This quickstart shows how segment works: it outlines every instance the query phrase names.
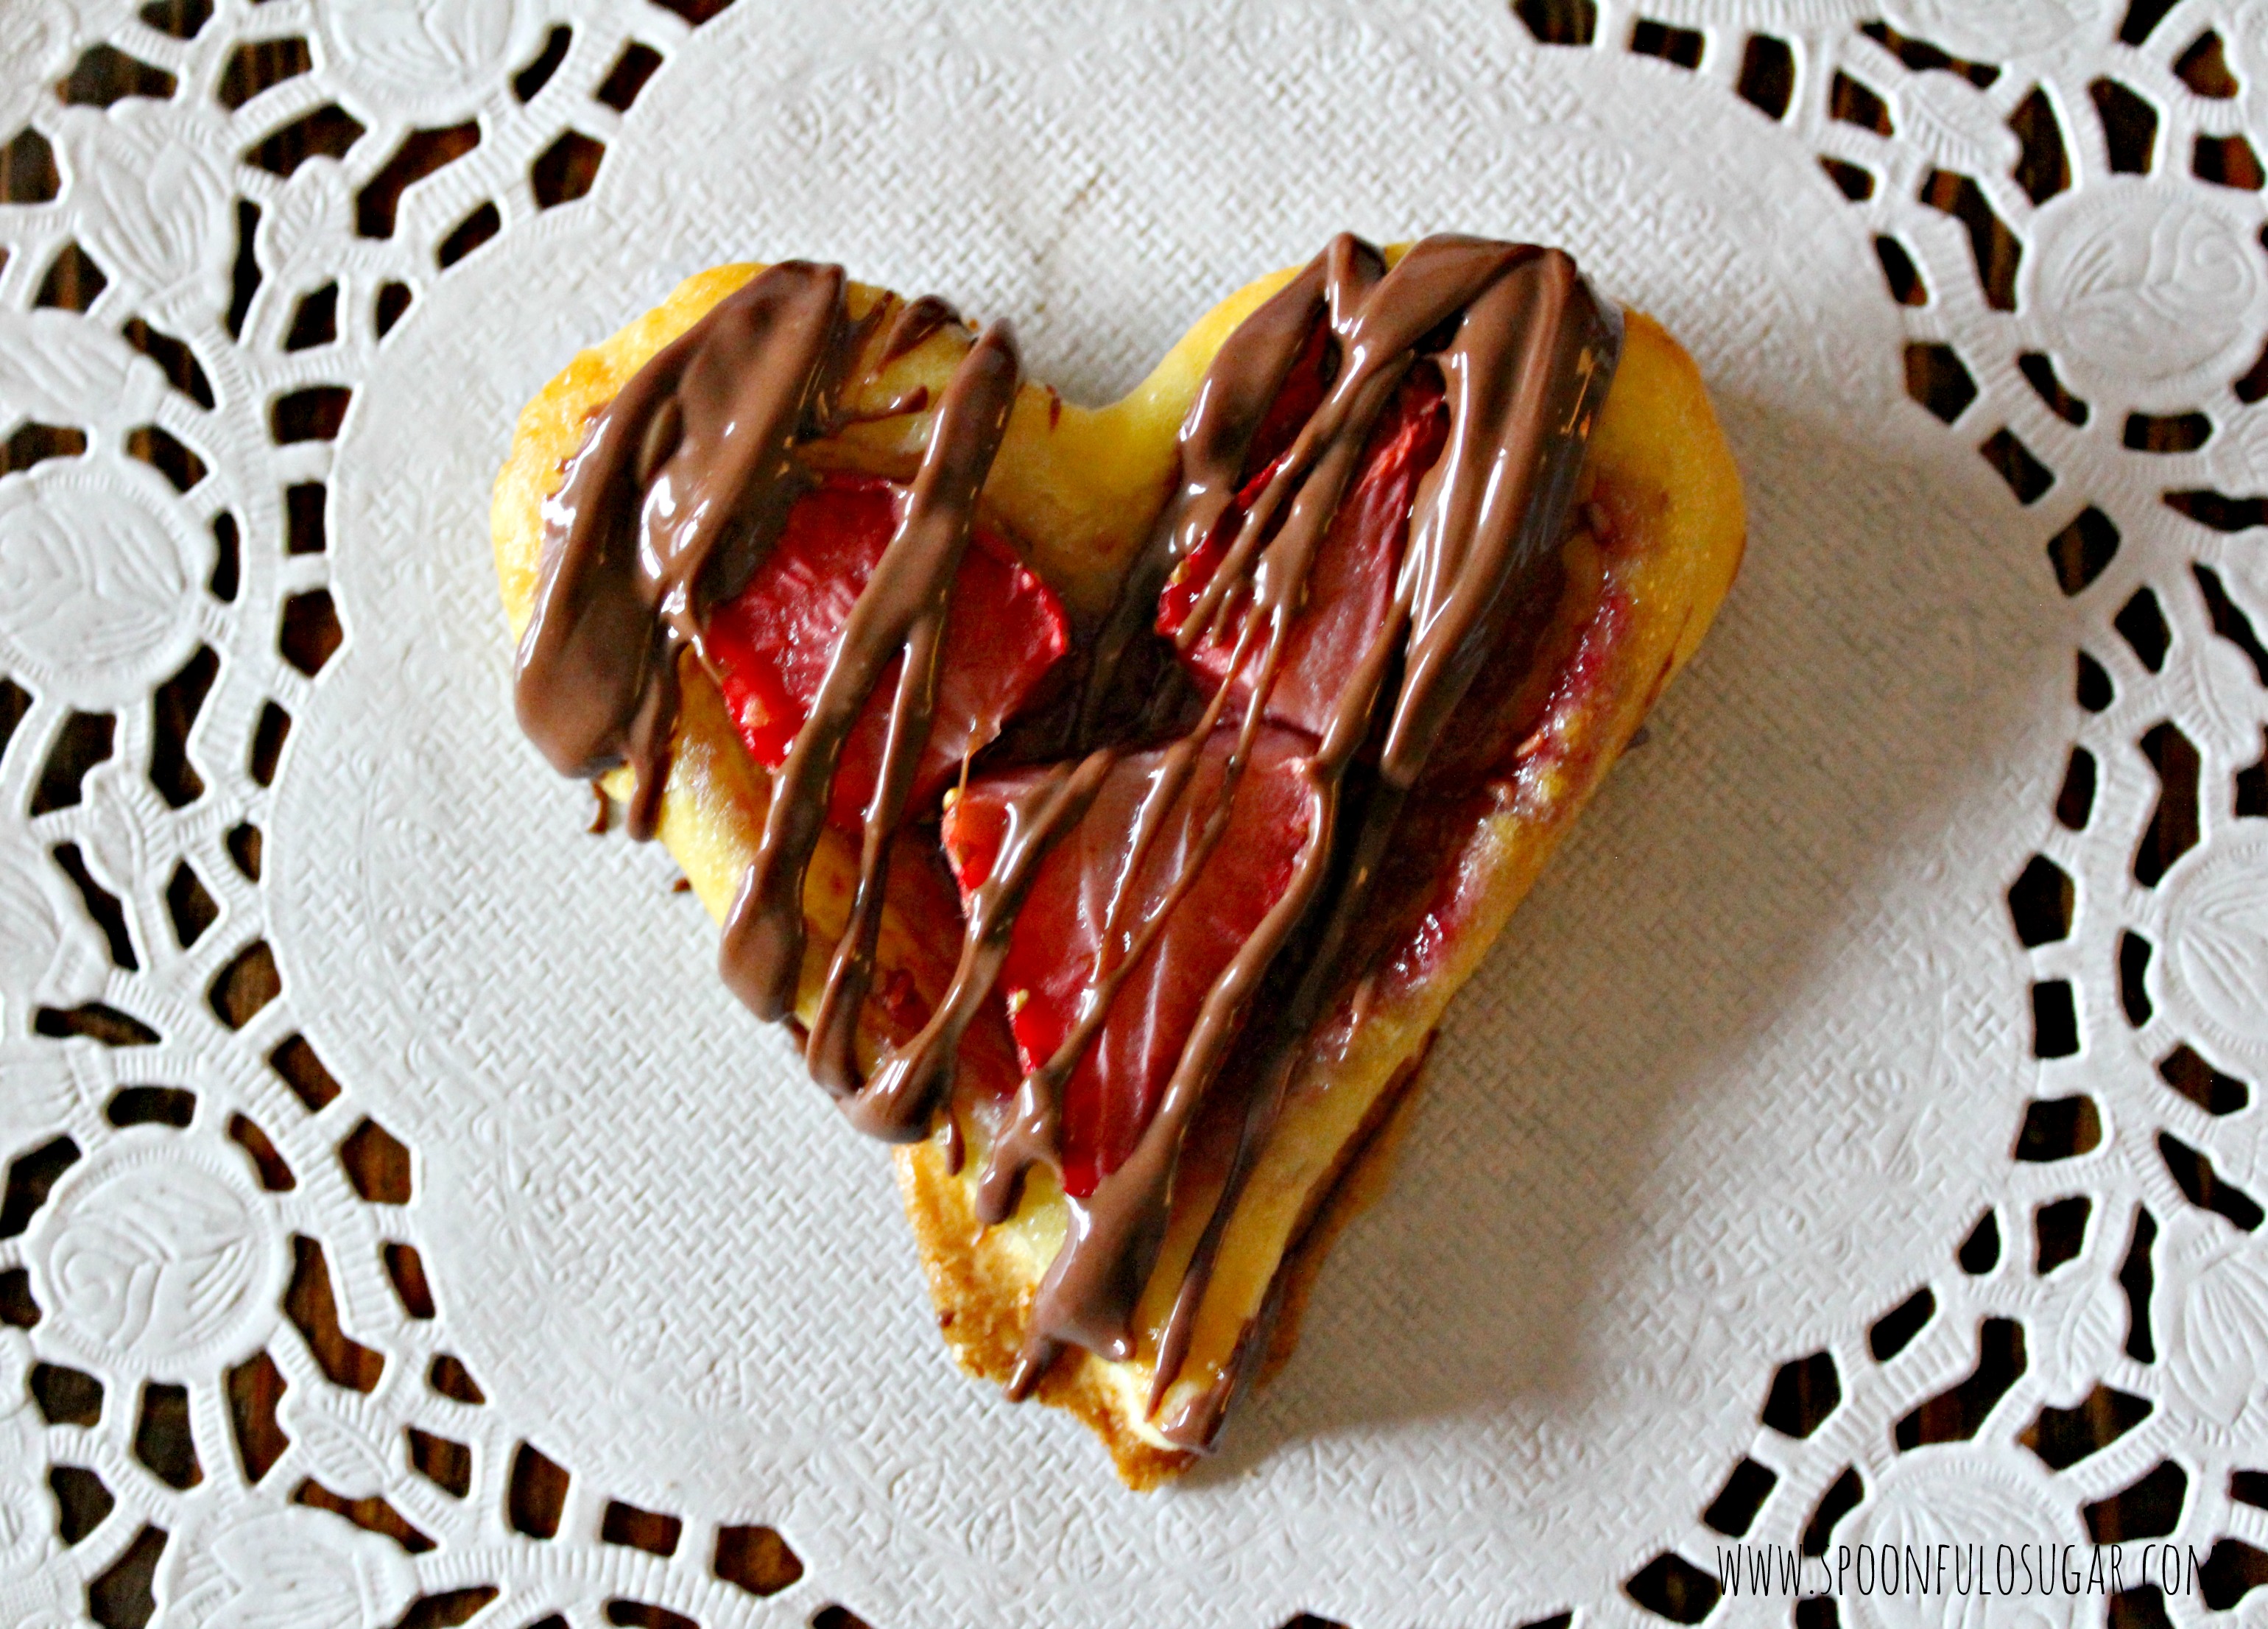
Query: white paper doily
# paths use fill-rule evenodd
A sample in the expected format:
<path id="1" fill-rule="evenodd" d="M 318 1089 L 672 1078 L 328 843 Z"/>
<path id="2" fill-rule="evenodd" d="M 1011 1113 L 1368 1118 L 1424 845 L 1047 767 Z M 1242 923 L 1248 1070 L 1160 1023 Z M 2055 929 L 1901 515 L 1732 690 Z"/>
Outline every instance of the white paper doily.
<path id="1" fill-rule="evenodd" d="M 549 0 L 495 4 L 15 0 L 0 37 L 0 1620 L 33 1625 L 1373 1625 L 1785 1621 L 1793 1602 L 1714 1596 L 1719 1545 L 2169 1537 L 2210 1561 L 2191 1589 L 2124 1596 L 2121 1621 L 2195 1623 L 2268 1581 L 2268 407 L 2260 149 L 2268 146 L 2268 10 L 2254 0 L 1231 0 L 1136 5 Z M 1080 1428 L 963 1380 L 941 1351 L 886 1168 L 713 979 L 711 930 L 659 852 L 582 835 L 588 793 L 547 773 L 513 730 L 486 536 L 487 491 L 519 405 L 572 353 L 708 262 L 803 254 L 1017 322 L 1035 372 L 1087 399 L 1122 390 L 1215 298 L 1345 226 L 1383 240 L 1451 228 L 1566 243 L 1608 290 L 1667 321 L 1708 373 L 1749 483 L 1751 553 L 1716 631 L 1454 1014 L 1395 1191 L 1336 1250 L 1292 1365 L 1233 1422 L 1223 1457 L 1160 1496 L 1126 1494 Z M 1853 1624 L 1925 1615 L 2093 1623 L 2102 1599 L 1841 1601 Z"/>

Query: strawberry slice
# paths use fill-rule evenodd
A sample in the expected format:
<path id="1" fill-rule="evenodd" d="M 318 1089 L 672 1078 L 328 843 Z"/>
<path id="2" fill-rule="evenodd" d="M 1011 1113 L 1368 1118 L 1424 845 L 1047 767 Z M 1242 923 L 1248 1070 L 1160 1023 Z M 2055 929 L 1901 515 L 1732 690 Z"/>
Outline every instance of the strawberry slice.
<path id="1" fill-rule="evenodd" d="M 817 697 L 852 608 L 890 541 L 907 498 L 907 488 L 879 478 L 832 473 L 792 507 L 776 546 L 740 594 L 714 610 L 705 637 L 730 712 L 750 754 L 770 768 L 782 763 Z M 1069 645 L 1069 628 L 1057 596 L 1001 541 L 980 529 L 974 534 L 954 583 L 929 739 L 918 764 L 910 807 L 920 808 L 1027 703 Z M 858 829 L 879 777 L 901 660 L 892 663 L 844 743 L 831 794 L 828 820 L 840 828 Z"/>
<path id="2" fill-rule="evenodd" d="M 1106 1019 L 1064 1087 L 1060 1141 L 1066 1191 L 1083 1198 L 1130 1154 L 1156 1109 L 1209 989 L 1291 883 L 1295 866 L 1321 825 L 1320 799 L 1302 771 L 1314 744 L 1297 733 L 1263 726 L 1234 792 L 1225 833 L 1149 947 L 1119 986 Z M 1117 763 L 1080 825 L 1048 852 L 1016 922 L 997 986 L 1007 1006 L 1020 1059 L 1027 1072 L 1048 1062 L 1073 1027 L 1081 992 L 1106 947 L 1116 955 L 1159 910 L 1174 881 L 1193 861 L 1204 823 L 1221 786 L 1236 731 L 1224 726 L 1205 741 L 1189 784 L 1130 879 L 1130 839 L 1142 804 L 1165 763 L 1163 749 L 1131 755 Z M 946 812 L 940 836 L 965 900 L 990 874 L 1007 831 L 1010 800 L 1032 785 L 1041 770 L 1017 770 L 977 778 Z"/>
<path id="3" fill-rule="evenodd" d="M 1441 387 L 1432 370 L 1419 370 L 1407 380 L 1376 424 L 1309 575 L 1305 601 L 1290 630 L 1266 711 L 1270 720 L 1322 736 L 1346 682 L 1388 615 L 1405 544 L 1418 483 L 1440 455 L 1448 423 Z M 1180 564 L 1161 593 L 1156 628 L 1169 639 L 1179 631 L 1235 538 L 1237 528 L 1280 461 L 1280 456 L 1249 479 L 1207 540 Z M 1210 694 L 1226 678 L 1241 615 L 1231 615 L 1216 631 L 1182 656 L 1183 662 Z M 1293 396 L 1311 406 L 1315 393 L 1297 371 L 1277 401 Z M 1246 700 L 1263 652 L 1256 638 L 1237 684 Z"/>

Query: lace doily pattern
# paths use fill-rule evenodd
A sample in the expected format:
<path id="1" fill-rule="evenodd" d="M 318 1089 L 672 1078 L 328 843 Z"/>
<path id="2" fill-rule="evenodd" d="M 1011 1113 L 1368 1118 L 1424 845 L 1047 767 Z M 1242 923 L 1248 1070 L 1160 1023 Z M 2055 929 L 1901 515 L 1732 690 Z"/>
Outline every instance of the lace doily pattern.
<path id="1" fill-rule="evenodd" d="M 731 1498 L 667 1463 L 617 1486 L 569 1452 L 584 1400 L 511 1392 L 461 1344 L 485 1286 L 430 1270 L 449 1224 L 519 1225 L 497 1194 L 435 1200 L 436 1183 L 488 1168 L 419 1137 L 315 1039 L 327 996 L 276 920 L 266 834 L 345 645 L 397 636 L 336 581 L 335 449 L 391 333 L 467 271 L 573 219 L 658 70 L 718 35 L 718 1 L 23 2 L 0 29 L 0 1617 L 20 1625 L 722 1625 L 895 1620 L 816 1559 L 864 1547 L 888 1569 L 895 1507 L 947 1503 L 946 1481 L 790 1499 L 755 1475 Z M 2046 1621 L 2204 1622 L 2268 1581 L 2268 1163 L 2257 1095 L 2268 1084 L 2268 11 L 2255 1 L 1518 0 L 1495 22 L 1540 68 L 1606 56 L 1697 117 L 1742 103 L 1757 143 L 1815 158 L 1878 268 L 1887 365 L 1934 421 L 1932 468 L 1985 485 L 2036 606 L 2066 631 L 2060 778 L 2006 859 L 2001 889 L 1948 916 L 2006 939 L 2010 984 L 1933 991 L 1950 1032 L 2020 1031 L 2030 1055 L 2016 1108 L 1981 1097 L 1972 1136 L 1992 1146 L 1991 1201 L 1896 1297 L 1813 1316 L 1817 1339 L 1661 1388 L 1719 1398 L 1749 1440 L 1587 1596 L 1464 1579 L 1453 1556 L 1380 1552 L 1369 1600 L 1396 1598 L 1395 1568 L 1475 1591 L 1473 1621 L 1873 1620 L 1915 1602 L 1727 1598 L 1713 1559 L 1735 1539 L 1822 1553 L 1859 1542 L 2169 1540 L 2203 1563 L 2185 1588 L 2014 1604 Z M 1107 1572 L 1116 1507 L 1093 1506 L 1038 1534 L 978 1522 L 908 1569 L 935 1580 L 1038 1548 L 1064 1576 Z M 1300 1586 L 1296 1553 L 1223 1558 L 1169 1502 L 1157 1520 L 1204 1565 L 1269 1598 Z M 460 1022 L 446 914 L 394 925 L 429 962 L 436 1028 Z M 1383 1518 L 1431 1507 L 1388 1475 L 1369 1494 Z M 438 855 L 431 832 L 403 818 L 383 839 Z M 512 1139 L 468 1109 L 465 1137 Z M 1767 343 L 1833 350 L 1767 325 Z"/>

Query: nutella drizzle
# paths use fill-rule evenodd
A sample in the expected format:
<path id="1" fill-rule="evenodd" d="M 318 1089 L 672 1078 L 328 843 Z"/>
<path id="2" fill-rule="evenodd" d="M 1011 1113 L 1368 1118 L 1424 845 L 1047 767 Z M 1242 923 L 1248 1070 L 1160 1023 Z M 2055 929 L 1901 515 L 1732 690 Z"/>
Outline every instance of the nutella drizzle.
<path id="1" fill-rule="evenodd" d="M 1375 426 L 1416 366 L 1440 372 L 1448 439 L 1418 487 L 1393 598 L 1300 771 L 1317 816 L 1285 889 L 1210 987 L 1153 1115 L 1126 1159 L 1068 1205 L 1067 1236 L 1036 1292 L 1010 1395 L 1029 1393 L 1066 1344 L 1122 1360 L 1136 1354 L 1132 1317 L 1162 1242 L 1183 1139 L 1235 1050 L 1244 1100 L 1230 1162 L 1160 1336 L 1150 1410 L 1156 1414 L 1182 1367 L 1220 1243 L 1317 1026 L 1360 969 L 1340 965 L 1405 803 L 1460 701 L 1561 537 L 1590 430 L 1620 352 L 1620 313 L 1596 299 L 1564 253 L 1462 237 L 1427 238 L 1388 269 L 1375 249 L 1342 234 L 1223 342 L 1180 432 L 1181 483 L 1097 634 L 1068 756 L 1008 801 L 1006 834 L 985 881 L 970 896 L 960 963 L 924 1028 L 860 1072 L 858 1024 L 872 980 L 889 856 L 928 734 L 950 592 L 1021 380 L 1012 338 L 996 325 L 968 350 L 938 404 L 932 439 L 889 544 L 853 609 L 809 717 L 775 775 L 762 839 L 726 921 L 719 962 L 728 984 L 762 1017 L 792 1013 L 806 958 L 803 889 L 843 744 L 893 661 L 902 656 L 848 924 L 832 948 L 806 1063 L 861 1130 L 897 1142 L 920 1139 L 941 1117 L 952 1161 L 961 1154 L 949 1095 L 960 1041 L 991 995 L 1018 914 L 1047 854 L 1087 814 L 1132 734 L 1157 733 L 1157 705 L 1127 704 L 1167 579 L 1222 527 L 1237 498 L 1257 431 L 1321 321 L 1340 360 L 1322 401 L 1267 475 L 1174 638 L 1183 652 L 1212 638 L 1232 645 L 1228 670 L 1195 721 L 1167 740 L 1137 811 L 1122 887 L 1063 1044 L 1023 1080 L 976 1182 L 980 1220 L 1006 1219 L 1031 1165 L 1058 1165 L 1059 1098 L 1126 976 L 1142 961 L 1221 838 L 1317 557 Z M 710 608 L 744 585 L 811 480 L 792 450 L 848 423 L 839 398 L 870 352 L 885 366 L 958 318 L 939 300 L 884 301 L 853 322 L 840 269 L 789 262 L 762 272 L 646 364 L 597 418 L 546 513 L 536 610 L 520 645 L 517 704 L 523 726 L 559 769 L 585 777 L 628 762 L 638 776 L 628 817 L 634 836 L 652 834 L 675 704 L 680 651 L 708 663 L 701 635 Z M 1157 909 L 1129 923 L 1144 858 L 1195 785 L 1200 752 L 1234 706 L 1236 733 L 1189 859 Z M 1240 1374 L 1227 1373 L 1160 1426 L 1178 1446 L 1208 1446 Z M 1262 988 L 1277 992 L 1257 1032 L 1243 1033 Z"/>

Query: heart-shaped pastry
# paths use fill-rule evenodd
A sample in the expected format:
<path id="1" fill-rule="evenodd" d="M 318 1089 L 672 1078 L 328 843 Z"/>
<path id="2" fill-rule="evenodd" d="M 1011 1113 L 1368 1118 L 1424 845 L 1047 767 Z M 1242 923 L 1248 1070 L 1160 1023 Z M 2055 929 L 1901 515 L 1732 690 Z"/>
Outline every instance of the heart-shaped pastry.
<path id="1" fill-rule="evenodd" d="M 1023 379 L 1012 335 L 801 262 L 707 271 L 562 372 L 524 411 L 492 511 L 499 577 L 518 646 L 521 724 L 561 771 L 606 779 L 637 837 L 659 836 L 722 926 L 722 972 L 750 1009 L 797 1027 L 812 1074 L 860 1128 L 898 1143 L 899 1179 L 948 1345 L 969 1370 L 1072 1411 L 1102 1436 L 1130 1485 L 1152 1485 L 1211 1444 L 1237 1389 L 1288 1355 L 1308 1283 L 1336 1232 L 1380 1184 L 1441 1013 L 1709 623 L 1737 567 L 1746 528 L 1738 477 L 1692 363 L 1653 321 L 1601 302 L 1562 252 L 1456 237 L 1383 251 L 1344 236 L 1307 266 L 1262 279 L 1218 306 L 1122 402 L 1088 410 Z"/>

